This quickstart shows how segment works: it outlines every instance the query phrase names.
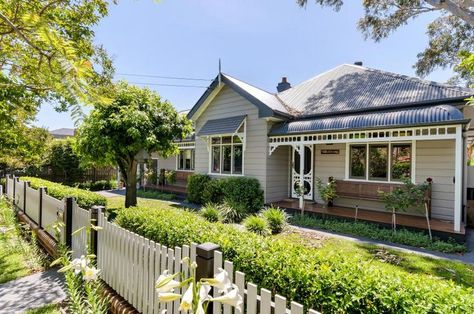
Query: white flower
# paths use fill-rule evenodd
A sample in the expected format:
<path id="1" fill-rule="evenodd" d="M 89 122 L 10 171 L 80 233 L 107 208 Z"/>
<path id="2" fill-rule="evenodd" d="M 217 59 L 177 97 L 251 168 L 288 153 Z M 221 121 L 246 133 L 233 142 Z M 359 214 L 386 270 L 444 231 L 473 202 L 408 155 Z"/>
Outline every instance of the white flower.
<path id="1" fill-rule="evenodd" d="M 159 293 L 158 294 L 158 298 L 160 302 L 170 302 L 178 299 L 182 296 L 179 294 L 167 292 L 161 292 Z"/>
<path id="2" fill-rule="evenodd" d="M 176 275 L 174 275 L 168 274 L 168 270 L 165 270 L 158 278 L 155 285 L 156 291 L 159 293 L 171 292 L 175 289 L 174 288 L 178 287 L 182 284 L 181 283 L 173 279 Z"/>
<path id="3" fill-rule="evenodd" d="M 191 283 L 184 294 L 180 304 L 179 311 L 187 311 L 192 309 L 193 297 L 193 287 L 194 287 L 193 283 Z"/>
<path id="4" fill-rule="evenodd" d="M 203 306 L 203 302 L 199 301 L 198 304 L 198 306 L 195 314 L 205 314 L 205 312 Z"/>
<path id="5" fill-rule="evenodd" d="M 232 286 L 232 284 L 229 278 L 227 271 L 221 268 L 219 268 L 219 273 L 213 278 L 205 279 L 204 281 L 205 283 L 217 288 L 220 293 L 228 291 Z"/>
<path id="6" fill-rule="evenodd" d="M 207 300 L 210 297 L 208 296 L 211 289 L 211 287 L 206 285 L 201 285 L 199 293 L 199 301 L 203 302 Z"/>
<path id="7" fill-rule="evenodd" d="M 83 277 L 84 280 L 88 281 L 92 280 L 96 280 L 100 271 L 94 267 L 85 267 L 85 269 Z"/>
<path id="8" fill-rule="evenodd" d="M 219 297 L 210 299 L 210 301 L 216 301 L 235 307 L 237 311 L 241 312 L 241 307 L 243 303 L 243 299 L 241 295 L 239 294 L 239 290 L 237 286 L 233 285 L 231 290 L 227 293 Z"/>
<path id="9" fill-rule="evenodd" d="M 82 271 L 86 269 L 87 264 L 87 260 L 83 254 L 80 258 L 75 258 L 75 259 L 71 261 L 71 267 L 76 275 L 78 274 Z"/>

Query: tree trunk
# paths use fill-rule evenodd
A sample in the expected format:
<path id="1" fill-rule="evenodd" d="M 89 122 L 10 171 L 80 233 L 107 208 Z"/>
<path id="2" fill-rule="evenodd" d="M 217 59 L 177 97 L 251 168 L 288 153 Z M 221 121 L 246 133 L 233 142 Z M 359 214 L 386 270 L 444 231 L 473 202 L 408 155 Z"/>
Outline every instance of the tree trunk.
<path id="1" fill-rule="evenodd" d="M 126 181 L 126 191 L 125 206 L 126 208 L 136 206 L 137 204 L 137 185 L 136 187 L 137 181 L 137 162 L 133 159 L 127 170 Z"/>

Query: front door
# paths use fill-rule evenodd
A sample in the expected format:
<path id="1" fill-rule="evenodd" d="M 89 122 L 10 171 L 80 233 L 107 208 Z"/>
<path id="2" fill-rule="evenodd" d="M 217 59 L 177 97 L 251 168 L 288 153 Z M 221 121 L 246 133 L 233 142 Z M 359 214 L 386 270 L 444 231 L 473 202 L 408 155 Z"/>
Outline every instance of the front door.
<path id="1" fill-rule="evenodd" d="M 304 188 L 305 190 L 304 199 L 313 199 L 313 166 L 314 162 L 313 157 L 313 145 L 305 145 L 304 148 L 304 174 L 303 172 L 304 180 Z M 297 190 L 300 179 L 300 154 L 296 149 L 292 148 L 292 159 L 291 182 L 291 196 L 294 198 L 298 198 Z"/>

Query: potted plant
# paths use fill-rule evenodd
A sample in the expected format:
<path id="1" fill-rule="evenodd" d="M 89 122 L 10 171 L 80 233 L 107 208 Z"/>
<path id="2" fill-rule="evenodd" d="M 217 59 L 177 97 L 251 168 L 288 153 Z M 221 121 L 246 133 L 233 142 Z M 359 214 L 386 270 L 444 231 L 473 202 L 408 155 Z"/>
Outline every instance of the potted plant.
<path id="1" fill-rule="evenodd" d="M 324 202 L 324 207 L 329 206 L 329 207 L 333 206 L 333 201 L 338 197 L 336 189 L 336 183 L 335 179 L 332 176 L 328 178 L 328 181 L 325 185 L 320 178 L 316 178 L 317 188 L 319 195 Z"/>

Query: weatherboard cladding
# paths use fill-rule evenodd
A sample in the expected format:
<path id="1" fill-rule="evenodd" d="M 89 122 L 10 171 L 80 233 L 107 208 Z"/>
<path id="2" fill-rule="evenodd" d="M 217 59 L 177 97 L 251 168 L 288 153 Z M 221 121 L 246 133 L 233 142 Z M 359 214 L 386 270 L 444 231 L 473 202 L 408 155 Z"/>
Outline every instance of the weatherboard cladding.
<path id="1" fill-rule="evenodd" d="M 225 118 L 209 120 L 205 122 L 205 123 L 199 131 L 197 135 L 202 136 L 220 134 L 232 134 L 238 131 L 239 126 L 240 127 L 246 116 L 247 115 L 241 115 L 235 116 Z"/>
<path id="2" fill-rule="evenodd" d="M 419 125 L 439 123 L 458 122 L 464 121 L 463 114 L 455 107 L 448 105 L 439 105 L 430 107 L 415 108 L 358 114 L 336 116 L 332 117 L 308 119 L 279 123 L 273 126 L 269 135 L 280 135 L 313 132 L 336 131 L 381 127 L 393 127 L 407 125 Z"/>
<path id="3" fill-rule="evenodd" d="M 297 85 L 277 95 L 280 100 L 297 112 L 297 116 L 307 116 L 346 112 L 377 108 L 410 104 L 466 97 L 474 94 L 474 90 L 427 81 L 387 72 L 353 65 L 344 64 Z"/>

